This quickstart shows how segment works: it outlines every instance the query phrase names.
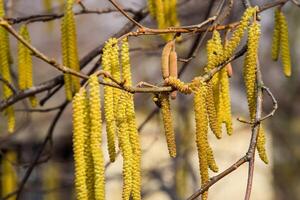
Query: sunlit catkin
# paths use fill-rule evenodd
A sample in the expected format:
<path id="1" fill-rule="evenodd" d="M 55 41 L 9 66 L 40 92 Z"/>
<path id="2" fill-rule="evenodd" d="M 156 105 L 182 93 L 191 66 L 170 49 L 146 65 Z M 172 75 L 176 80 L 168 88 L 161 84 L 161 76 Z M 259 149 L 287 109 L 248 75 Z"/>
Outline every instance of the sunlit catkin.
<path id="1" fill-rule="evenodd" d="M 91 124 L 90 133 L 90 137 L 91 141 L 90 142 L 93 161 L 94 167 L 94 184 L 95 200 L 105 200 L 105 187 L 104 164 L 104 160 L 102 151 L 101 147 L 102 139 L 102 123 L 101 114 L 100 91 L 100 87 L 97 75 L 92 75 L 89 80 L 90 92 L 89 98 L 90 118 L 90 126 Z"/>
<path id="2" fill-rule="evenodd" d="M 172 119 L 170 104 L 169 95 L 167 94 L 161 94 L 161 110 L 163 121 L 164 128 L 165 134 L 166 139 L 169 153 L 171 157 L 176 157 L 176 146 L 174 129 Z"/>
<path id="3" fill-rule="evenodd" d="M 33 82 L 32 65 L 32 59 L 30 50 L 24 45 L 20 42 L 18 44 L 18 61 L 19 87 L 22 91 L 23 90 L 27 89 L 33 86 Z M 26 41 L 30 43 L 30 37 L 28 29 L 26 25 L 22 25 L 20 29 L 19 33 Z M 37 100 L 34 96 L 30 96 L 29 100 L 30 100 L 32 107 L 35 107 L 37 104 Z"/>
<path id="4" fill-rule="evenodd" d="M 279 15 L 280 33 L 280 39 L 281 57 L 283 68 L 284 75 L 288 77 L 291 76 L 291 62 L 289 44 L 288 29 L 288 25 L 285 17 L 281 11 Z"/>
<path id="5" fill-rule="evenodd" d="M 17 155 L 16 153 L 12 151 L 7 151 L 9 152 L 4 153 L 2 158 L 1 169 L 1 191 L 2 197 L 5 197 L 13 192 L 17 189 L 17 176 L 15 168 L 14 170 L 14 165 L 17 164 Z M 10 198 L 7 198 L 7 200 L 14 200 L 16 199 L 15 196 L 11 196 Z"/>
<path id="6" fill-rule="evenodd" d="M 272 59 L 276 61 L 278 58 L 280 50 L 280 33 L 281 29 L 280 24 L 280 11 L 279 9 L 275 9 L 274 16 L 274 30 L 272 40 Z"/>
<path id="7" fill-rule="evenodd" d="M 132 199 L 135 200 L 140 200 L 141 198 L 141 149 L 139 136 L 137 127 L 136 120 L 134 105 L 133 94 L 128 93 L 126 96 L 126 103 L 127 101 L 126 110 L 126 120 L 127 120 L 129 136 L 133 155 L 132 160 Z M 130 86 L 132 86 L 131 69 L 129 51 L 129 47 L 128 40 L 124 39 L 122 42 L 121 54 L 122 72 L 123 78 L 125 81 L 125 85 Z"/>
<path id="8" fill-rule="evenodd" d="M 62 20 L 61 28 L 62 36 L 61 42 L 63 55 L 63 63 L 65 66 L 70 68 L 76 71 L 80 71 L 77 47 L 76 30 L 74 14 L 72 9 L 73 9 L 74 0 L 67 0 L 65 7 L 65 14 Z M 66 96 L 68 100 L 72 100 L 72 94 L 78 91 L 80 87 L 80 82 L 78 77 L 73 76 L 66 74 L 65 75 L 65 82 Z"/>
<path id="9" fill-rule="evenodd" d="M 256 74 L 257 68 L 258 50 L 259 46 L 260 30 L 260 24 L 256 21 L 250 26 L 248 35 L 248 45 L 247 43 L 248 48 L 247 53 L 245 58 L 243 74 L 245 83 L 247 98 L 250 116 L 251 121 L 255 118 L 256 100 Z"/>
<path id="10" fill-rule="evenodd" d="M 150 15 L 154 18 L 156 17 L 156 7 L 155 0 L 148 0 L 147 3 L 147 4 L 149 11 Z"/>
<path id="11" fill-rule="evenodd" d="M 127 95 L 125 91 L 122 91 L 119 99 L 118 112 L 119 112 L 117 120 L 118 132 L 118 139 L 123 158 L 123 186 L 122 199 L 125 200 L 129 200 L 133 187 L 132 185 L 133 181 L 132 164 L 133 166 L 133 154 L 130 141 L 130 134 L 128 129 L 128 125 L 126 113 L 126 109 L 128 98 L 127 100 Z"/>
<path id="12" fill-rule="evenodd" d="M 201 183 L 202 185 L 208 182 L 209 180 L 208 166 L 207 147 L 208 149 L 207 143 L 208 121 L 207 117 L 206 104 L 206 90 L 205 83 L 202 82 L 199 86 L 194 88 L 194 110 L 195 114 L 196 130 L 196 140 L 197 148 L 198 152 L 199 164 L 201 179 Z M 202 196 L 202 200 L 206 200 L 209 192 L 205 192 Z"/>
<path id="13" fill-rule="evenodd" d="M 177 55 L 176 51 L 172 51 L 170 54 L 170 67 L 169 65 L 170 77 L 172 77 L 177 78 L 178 76 L 178 72 L 177 59 Z M 172 100 L 176 99 L 177 93 L 177 91 L 172 91 L 170 95 Z"/>
<path id="14" fill-rule="evenodd" d="M 211 171 L 212 170 L 214 172 L 218 172 L 219 169 L 216 163 L 213 153 L 212 149 L 209 144 L 207 140 L 207 163 Z"/>
<path id="15" fill-rule="evenodd" d="M 86 127 L 84 116 L 85 102 L 85 89 L 81 89 L 75 96 L 73 100 L 73 152 L 74 156 L 75 174 L 75 184 L 76 198 L 79 200 L 88 200 L 88 193 L 86 181 L 86 166 L 84 154 L 85 131 Z"/>
<path id="16" fill-rule="evenodd" d="M 265 132 L 261 124 L 258 131 L 257 142 L 257 149 L 260 159 L 266 164 L 270 163 L 269 162 L 265 147 L 266 143 L 266 139 Z"/>
<path id="17" fill-rule="evenodd" d="M 10 65 L 9 40 L 7 31 L 2 27 L 0 27 L 0 74 L 4 80 L 5 79 L 8 83 L 12 84 L 12 81 L 10 71 Z M 8 120 L 8 132 L 12 133 L 14 131 L 15 123 L 15 119 L 14 110 L 12 106 L 7 107 L 5 110 Z M 10 97 L 13 93 L 12 91 L 6 84 L 2 83 L 2 90 L 4 99 L 6 99 Z M 5 17 L 4 4 L 5 3 L 1 0 L 0 1 L 0 17 Z"/>
<path id="18" fill-rule="evenodd" d="M 106 129 L 108 145 L 108 150 L 111 163 L 115 161 L 116 152 L 115 147 L 115 135 L 116 127 L 114 113 L 114 103 L 113 88 L 108 86 L 104 86 L 104 113 L 106 121 Z M 106 44 L 103 50 L 102 61 L 102 66 L 104 71 L 111 73 L 111 63 L 110 56 L 112 49 L 112 39 L 110 39 Z M 112 81 L 108 78 L 104 77 L 104 81 L 105 83 L 109 83 Z"/>

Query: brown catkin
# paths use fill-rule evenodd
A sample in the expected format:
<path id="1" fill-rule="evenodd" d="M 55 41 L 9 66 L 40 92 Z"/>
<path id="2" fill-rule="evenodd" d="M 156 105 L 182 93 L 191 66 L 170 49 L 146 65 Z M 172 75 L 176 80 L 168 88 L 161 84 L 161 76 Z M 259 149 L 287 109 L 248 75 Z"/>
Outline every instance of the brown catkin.
<path id="1" fill-rule="evenodd" d="M 75 96 L 73 100 L 73 151 L 74 155 L 75 173 L 75 184 L 76 198 L 79 200 L 88 200 L 88 193 L 86 179 L 86 166 L 84 152 L 85 138 L 85 134 L 86 126 L 84 116 L 85 110 L 85 93 L 86 93 L 85 89 L 81 89 Z"/>
<path id="2" fill-rule="evenodd" d="M 174 46 L 174 41 L 169 41 L 164 47 L 162 52 L 161 63 L 162 76 L 164 80 L 170 76 L 170 70 L 169 72 L 170 68 L 169 66 L 170 64 L 170 54 L 172 50 L 172 49 Z"/>
<path id="3" fill-rule="evenodd" d="M 168 150 L 171 157 L 176 157 L 176 146 L 174 129 L 172 119 L 170 104 L 169 95 L 167 94 L 161 94 L 161 110 L 163 121 L 165 133 L 165 135 L 167 142 Z"/>
<path id="4" fill-rule="evenodd" d="M 91 143 L 90 141 L 93 162 L 94 168 L 94 184 L 95 200 L 105 200 L 105 185 L 104 164 L 104 160 L 102 151 L 101 147 L 102 139 L 102 126 L 100 94 L 100 87 L 97 75 L 94 74 L 90 77 L 89 82 L 90 89 L 89 102 L 90 123 L 91 127 L 90 130 L 90 134 Z"/>
<path id="5" fill-rule="evenodd" d="M 116 123 L 114 115 L 114 99 L 113 88 L 108 86 L 104 86 L 104 113 L 106 121 L 106 130 L 107 136 L 108 150 L 111 163 L 115 161 L 116 154 L 115 145 L 115 139 Z M 102 61 L 102 66 L 104 71 L 111 73 L 112 69 L 111 68 L 111 57 L 110 57 L 112 49 L 112 44 L 114 41 L 114 39 L 110 39 L 105 45 L 103 50 Z M 107 83 L 111 83 L 111 79 L 104 77 L 104 82 Z"/>
<path id="6" fill-rule="evenodd" d="M 177 53 L 174 51 L 173 50 L 170 54 L 170 64 L 169 68 L 170 76 L 171 77 L 177 78 L 178 77 L 178 73 L 177 58 Z M 177 91 L 172 91 L 170 95 L 171 97 L 171 99 L 176 99 L 177 93 Z"/>
<path id="7" fill-rule="evenodd" d="M 288 77 L 291 76 L 292 71 L 291 66 L 290 50 L 289 48 L 288 25 L 285 17 L 281 11 L 279 15 L 280 33 L 280 39 L 281 57 L 283 68 L 284 75 Z"/>
<path id="8" fill-rule="evenodd" d="M 281 30 L 280 23 L 280 11 L 279 9 L 275 9 L 274 16 L 274 30 L 272 40 L 272 58 L 274 61 L 278 60 L 278 58 L 280 50 L 280 28 Z"/>
<path id="9" fill-rule="evenodd" d="M 119 145 L 122 153 L 123 159 L 123 186 L 122 199 L 125 200 L 129 200 L 133 187 L 132 185 L 133 181 L 132 164 L 133 166 L 133 154 L 130 141 L 130 134 L 128 128 L 128 123 L 126 113 L 126 108 L 128 99 L 126 97 L 127 95 L 125 91 L 122 91 L 119 99 L 118 112 L 119 112 L 117 120 L 118 134 Z"/>
<path id="10" fill-rule="evenodd" d="M 207 147 L 208 149 L 207 141 L 208 123 L 206 107 L 206 102 L 205 104 L 206 99 L 207 87 L 206 89 L 205 83 L 201 82 L 199 86 L 199 87 L 194 88 L 194 110 L 195 114 L 196 130 L 196 143 L 198 152 L 199 164 L 201 179 L 201 184 L 203 185 L 209 181 L 208 164 Z M 202 200 L 206 200 L 208 196 L 208 192 L 206 191 L 202 196 Z"/>

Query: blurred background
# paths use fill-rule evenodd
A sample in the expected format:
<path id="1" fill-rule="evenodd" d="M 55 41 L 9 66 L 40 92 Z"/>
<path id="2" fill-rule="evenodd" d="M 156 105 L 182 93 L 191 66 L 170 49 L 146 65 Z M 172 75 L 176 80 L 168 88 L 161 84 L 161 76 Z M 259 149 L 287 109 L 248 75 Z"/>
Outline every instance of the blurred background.
<path id="1" fill-rule="evenodd" d="M 252 199 L 259 200 L 293 200 L 300 199 L 300 85 L 300 12 L 300 8 L 289 2 L 282 8 L 289 25 L 290 46 L 292 62 L 292 77 L 287 79 L 283 74 L 281 62 L 273 62 L 271 58 L 271 43 L 274 26 L 274 8 L 261 13 L 262 35 L 259 54 L 264 82 L 274 94 L 278 102 L 279 108 L 273 117 L 264 122 L 267 132 L 267 151 L 270 162 L 267 166 L 257 157 L 256 161 Z M 142 150 L 142 191 L 143 199 L 180 200 L 185 199 L 200 187 L 198 160 L 195 142 L 194 113 L 193 115 L 192 97 L 179 94 L 177 100 L 172 101 L 173 118 L 176 131 L 177 146 L 179 154 L 174 160 L 169 157 L 165 140 L 160 113 L 155 112 L 140 131 Z M 38 163 L 34 168 L 22 192 L 21 199 L 27 200 L 50 199 L 74 199 L 73 172 L 71 106 L 68 105 L 55 126 L 51 142 L 47 145 Z M 0 126 L 0 147 L 1 153 L 11 150 L 17 151 L 18 157 L 17 162 L 10 162 L 20 182 L 26 174 L 49 130 L 58 110 L 46 112 L 25 112 L 29 107 L 27 101 L 20 101 L 15 106 L 17 113 L 17 131 L 9 137 L 6 131 L 6 120 L 1 115 Z M 234 131 L 232 137 L 224 134 L 222 140 L 218 140 L 210 133 L 209 140 L 214 152 L 220 173 L 244 155 L 248 148 L 251 132 L 248 126 L 237 121 L 237 116 L 247 119 L 248 113 L 242 74 L 243 56 L 232 63 L 234 73 L 230 80 Z M 105 14 L 86 14 L 76 16 L 79 55 L 82 59 L 92 50 L 99 47 L 114 34 L 120 31 L 128 21 L 125 17 L 115 11 Z M 132 71 L 134 83 L 142 81 L 154 84 L 161 84 L 160 58 L 164 40 L 158 36 L 130 37 Z M 36 22 L 28 24 L 33 45 L 48 56 L 61 62 L 60 31 L 60 19 L 47 22 Z M 210 199 L 243 199 L 247 180 L 247 165 L 245 164 L 208 190 Z M 7 17 L 14 18 L 40 14 L 62 14 L 64 0 L 52 0 L 50 6 L 46 6 L 44 0 L 6 0 Z M 220 0 L 180 0 L 177 12 L 182 26 L 201 23 L 210 9 L 210 17 L 216 12 Z M 121 199 L 122 185 L 122 159 L 120 155 L 115 163 L 109 163 L 105 142 L 103 147 L 106 163 L 106 199 Z M 152 94 L 136 94 L 135 101 L 138 124 L 142 124 L 156 107 L 152 100 Z M 186 82 L 201 74 L 206 61 L 205 41 L 196 57 L 188 65 L 181 79 Z M 39 84 L 52 79 L 61 73 L 34 57 L 34 83 Z M 175 48 L 180 58 L 187 58 L 198 34 L 185 34 Z M 52 108 L 61 105 L 65 100 L 64 90 L 61 89 L 40 107 L 40 109 Z M 101 10 L 114 7 L 106 0 L 81 0 L 86 9 Z M 146 0 L 117 0 L 123 7 L 138 12 L 146 6 Z M 234 22 L 239 20 L 244 8 L 241 1 L 234 1 L 233 10 L 224 23 Z M 17 43 L 11 36 L 11 49 L 14 62 L 12 70 L 16 81 Z M 156 27 L 155 21 L 148 15 L 140 22 L 149 27 Z M 268 113 L 272 108 L 272 103 L 268 96 L 264 96 L 264 112 Z M 100 57 L 100 53 L 82 71 L 87 72 L 96 65 Z M 262 5 L 275 1 L 250 1 L 254 5 Z M 49 94 L 45 92 L 37 95 L 40 101 Z M 80 11 L 81 7 L 77 4 L 73 10 Z M 12 25 L 17 30 L 22 23 Z M 209 32 L 204 41 L 211 37 Z M 1 171 L 2 178 L 6 175 Z"/>

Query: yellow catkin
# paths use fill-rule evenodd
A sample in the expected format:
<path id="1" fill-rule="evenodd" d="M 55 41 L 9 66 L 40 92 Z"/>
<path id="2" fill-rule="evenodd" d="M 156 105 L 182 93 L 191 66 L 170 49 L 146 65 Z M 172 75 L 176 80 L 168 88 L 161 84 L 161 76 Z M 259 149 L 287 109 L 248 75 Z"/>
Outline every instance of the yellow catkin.
<path id="1" fill-rule="evenodd" d="M 260 125 L 258 134 L 257 143 L 257 148 L 260 159 L 266 164 L 270 163 L 269 162 L 265 147 L 266 143 L 266 139 L 265 132 L 262 126 L 263 125 Z"/>
<path id="2" fill-rule="evenodd" d="M 33 85 L 32 63 L 31 51 L 24 45 L 20 42 L 18 44 L 18 64 L 19 84 L 19 89 L 24 90 L 32 87 Z M 26 41 L 30 43 L 31 41 L 28 29 L 26 25 L 22 25 L 20 29 L 19 33 Z M 36 107 L 37 105 L 37 100 L 35 96 L 30 96 L 29 99 L 32 106 L 32 107 Z"/>
<path id="3" fill-rule="evenodd" d="M 276 61 L 278 58 L 280 50 L 280 19 L 279 21 L 280 10 L 278 9 L 276 9 L 274 13 L 274 30 L 272 40 L 272 59 Z"/>
<path id="4" fill-rule="evenodd" d="M 175 185 L 176 183 L 176 193 L 180 199 L 184 199 L 186 196 L 188 184 L 188 167 L 186 163 L 183 162 L 185 161 L 180 161 L 182 162 L 176 163 L 175 181 L 176 179 Z"/>
<path id="5" fill-rule="evenodd" d="M 85 135 L 86 126 L 84 117 L 85 109 L 85 90 L 81 89 L 75 96 L 73 100 L 73 152 L 74 156 L 75 174 L 75 184 L 76 198 L 79 200 L 87 200 L 88 198 L 88 193 L 86 181 L 86 166 L 85 159 L 84 155 Z"/>
<path id="6" fill-rule="evenodd" d="M 63 64 L 68 67 L 76 71 L 80 70 L 78 54 L 77 50 L 76 29 L 74 14 L 72 8 L 73 8 L 74 0 L 67 0 L 65 7 L 65 15 L 63 19 L 62 20 L 61 30 L 62 34 L 62 39 L 61 43 L 62 43 Z M 64 79 L 65 77 L 65 82 L 66 96 L 68 100 L 72 100 L 72 94 L 78 91 L 80 87 L 80 81 L 78 77 L 73 76 L 66 74 L 65 73 Z"/>
<path id="7" fill-rule="evenodd" d="M 197 148 L 198 152 L 199 164 L 201 179 L 201 183 L 202 185 L 208 182 L 209 180 L 208 166 L 207 147 L 207 141 L 208 123 L 206 107 L 206 88 L 204 83 L 201 83 L 199 86 L 194 89 L 194 110 L 195 114 L 196 130 L 196 140 Z M 208 192 L 204 192 L 202 196 L 202 200 L 206 200 L 208 195 Z"/>
<path id="8" fill-rule="evenodd" d="M 187 84 L 183 82 L 179 79 L 174 77 L 169 77 L 165 79 L 165 84 L 169 85 L 173 87 L 182 93 L 186 94 L 190 94 L 192 92 L 191 89 L 188 84 Z"/>
<path id="9" fill-rule="evenodd" d="M 43 0 L 43 4 L 44 8 L 47 13 L 50 13 L 52 9 L 52 0 Z"/>
<path id="10" fill-rule="evenodd" d="M 291 62 L 289 44 L 288 29 L 288 25 L 285 17 L 281 11 L 279 15 L 280 33 L 280 39 L 281 57 L 283 68 L 284 75 L 288 77 L 291 76 L 292 71 L 291 70 Z"/>
<path id="11" fill-rule="evenodd" d="M 90 92 L 89 98 L 90 118 L 90 126 L 91 124 L 90 133 L 90 142 L 94 168 L 94 184 L 95 200 L 105 200 L 105 185 L 104 164 L 104 160 L 102 151 L 101 147 L 102 139 L 102 123 L 101 114 L 100 91 L 100 86 L 96 75 L 92 75 L 89 80 Z"/>
<path id="12" fill-rule="evenodd" d="M 218 172 L 219 170 L 219 169 L 216 163 L 213 153 L 212 149 L 209 145 L 208 140 L 207 142 L 207 163 L 210 169 L 214 172 Z"/>
<path id="13" fill-rule="evenodd" d="M 0 74 L 4 79 L 10 83 L 12 83 L 12 81 L 10 71 L 10 67 L 11 61 L 10 63 L 9 43 L 9 39 L 7 31 L 2 27 L 0 27 Z M 14 110 L 12 106 L 10 106 L 5 110 L 8 118 L 8 132 L 12 133 L 14 131 L 15 125 L 15 119 Z M 3 95 L 4 99 L 6 99 L 10 97 L 13 93 L 9 87 L 5 84 L 3 82 L 2 87 Z M 0 17 L 5 17 L 4 4 L 5 3 L 1 0 L 0 1 Z"/>
<path id="14" fill-rule="evenodd" d="M 248 48 L 247 53 L 245 59 L 243 74 L 245 83 L 247 98 L 250 115 L 251 120 L 255 120 L 256 99 L 256 72 L 257 68 L 258 50 L 259 46 L 260 30 L 260 24 L 257 22 L 253 22 L 249 29 L 248 44 L 247 43 Z"/>
<path id="15" fill-rule="evenodd" d="M 133 181 L 132 164 L 133 166 L 133 154 L 130 141 L 130 134 L 128 130 L 128 125 L 126 113 L 126 108 L 128 99 L 126 97 L 126 93 L 127 92 L 123 91 L 122 92 L 119 99 L 118 112 L 119 112 L 117 120 L 119 145 L 122 153 L 123 159 L 123 186 L 122 199 L 125 200 L 129 200 L 133 187 L 132 185 Z"/>
<path id="16" fill-rule="evenodd" d="M 106 121 L 106 132 L 107 134 L 108 150 L 111 163 L 115 161 L 116 152 L 115 147 L 115 135 L 116 127 L 114 113 L 114 103 L 113 88 L 108 86 L 104 86 L 104 113 Z M 111 73 L 111 60 L 110 56 L 112 49 L 112 39 L 110 39 L 106 44 L 103 50 L 102 60 L 102 64 L 103 70 L 108 72 Z M 108 78 L 104 78 L 104 82 L 109 83 L 112 81 Z"/>
<path id="17" fill-rule="evenodd" d="M 84 157 L 86 165 L 86 181 L 88 193 L 88 199 L 92 199 L 91 200 L 95 199 L 94 180 L 94 165 L 92 153 L 91 142 L 92 141 L 91 134 L 91 124 L 90 113 L 89 98 L 86 91 L 82 91 L 84 100 L 84 128 Z"/>
<path id="18" fill-rule="evenodd" d="M 180 26 L 180 23 L 177 16 L 177 0 L 169 0 L 170 8 L 170 12 L 169 10 L 170 16 L 169 14 L 170 20 L 170 24 L 173 26 Z"/>
<path id="19" fill-rule="evenodd" d="M 16 171 L 13 166 L 13 165 L 17 164 L 17 155 L 16 153 L 12 151 L 9 151 L 4 154 L 3 155 L 1 166 L 1 184 L 2 188 L 1 189 L 2 197 L 4 197 L 13 192 L 17 189 L 17 176 Z M 17 197 L 13 196 L 9 198 L 7 199 L 9 200 L 15 200 L 16 198 Z"/>
<path id="20" fill-rule="evenodd" d="M 48 165 L 44 167 L 42 173 L 43 171 L 43 189 L 46 191 L 50 191 L 52 192 L 45 193 L 43 197 L 44 200 L 56 200 L 60 198 L 58 191 L 55 190 L 60 187 L 60 172 L 59 165 L 56 163 L 52 162 L 48 162 L 47 164 Z"/>
<path id="21" fill-rule="evenodd" d="M 150 15 L 154 18 L 156 17 L 156 9 L 155 0 L 148 0 L 147 3 L 147 4 L 149 11 Z"/>
<path id="22" fill-rule="evenodd" d="M 230 135 L 233 133 L 233 129 L 231 111 L 231 100 L 230 95 L 229 80 L 226 67 L 225 69 L 224 67 L 219 73 L 221 74 L 219 74 L 220 94 L 220 98 L 222 98 L 221 102 L 222 104 L 222 110 L 217 111 L 220 112 L 218 113 L 222 112 L 222 119 L 220 119 L 226 126 L 227 134 Z"/>
<path id="23" fill-rule="evenodd" d="M 134 155 L 132 159 L 132 199 L 135 200 L 140 200 L 141 198 L 141 149 L 139 136 L 137 126 L 135 113 L 134 106 L 133 94 L 127 94 L 127 98 L 126 115 L 127 120 L 131 146 L 133 155 Z M 125 85 L 132 86 L 131 69 L 130 62 L 129 49 L 129 45 L 127 39 L 124 39 L 122 42 L 121 54 L 122 68 L 123 78 L 126 82 L 125 81 Z"/>
<path id="24" fill-rule="evenodd" d="M 174 129 L 172 119 L 170 104 L 169 95 L 167 94 L 161 94 L 161 110 L 163 121 L 166 139 L 169 153 L 171 157 L 176 157 L 176 146 Z"/>

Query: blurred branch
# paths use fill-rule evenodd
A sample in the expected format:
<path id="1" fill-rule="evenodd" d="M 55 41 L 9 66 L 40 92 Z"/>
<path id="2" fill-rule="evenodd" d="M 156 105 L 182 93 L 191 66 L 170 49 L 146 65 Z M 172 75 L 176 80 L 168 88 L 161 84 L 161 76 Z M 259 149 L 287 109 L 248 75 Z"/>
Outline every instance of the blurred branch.
<path id="1" fill-rule="evenodd" d="M 15 88 L 9 81 L 5 79 L 1 76 L 0 77 L 0 81 L 4 83 L 7 87 L 9 87 L 11 91 L 15 94 L 17 93 L 17 90 Z"/>

